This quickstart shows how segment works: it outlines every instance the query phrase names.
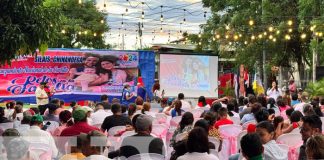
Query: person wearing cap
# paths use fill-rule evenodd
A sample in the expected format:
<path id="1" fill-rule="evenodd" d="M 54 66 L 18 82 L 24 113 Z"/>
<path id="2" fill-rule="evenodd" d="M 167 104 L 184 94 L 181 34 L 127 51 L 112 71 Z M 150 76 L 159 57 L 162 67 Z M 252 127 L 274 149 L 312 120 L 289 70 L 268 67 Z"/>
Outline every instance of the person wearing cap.
<path id="1" fill-rule="evenodd" d="M 50 103 L 46 105 L 48 109 L 48 114 L 46 115 L 45 113 L 44 120 L 49 121 L 54 121 L 60 123 L 59 117 L 57 113 L 59 112 L 55 112 L 59 109 L 59 106 L 55 105 L 57 104 Z"/>
<path id="2" fill-rule="evenodd" d="M 33 110 L 30 109 L 23 112 L 23 119 L 21 120 L 21 124 L 17 126 L 14 126 L 14 128 L 18 130 L 18 131 L 21 135 L 25 135 L 28 131 L 29 133 L 30 127 L 30 122 L 32 118 L 33 115 L 35 114 Z"/>
<path id="3" fill-rule="evenodd" d="M 135 125 L 136 125 L 136 134 L 135 135 L 124 138 L 121 145 L 120 150 L 119 156 L 121 157 L 125 157 L 127 158 L 133 155 L 145 153 L 154 153 L 164 155 L 164 146 L 163 142 L 160 138 L 156 138 L 150 135 L 152 130 L 152 122 L 153 120 L 151 116 L 147 115 L 141 115 L 137 117 Z"/>
<path id="4" fill-rule="evenodd" d="M 58 150 L 56 146 L 55 142 L 53 138 L 49 132 L 40 129 L 43 128 L 43 118 L 41 115 L 37 114 L 31 118 L 30 125 L 31 126 L 29 132 L 28 132 L 22 137 L 25 139 L 29 142 L 32 143 L 41 143 L 49 145 L 52 151 L 52 158 L 56 158 L 58 154 Z"/>
<path id="5" fill-rule="evenodd" d="M 100 129 L 96 127 L 92 126 L 87 123 L 87 110 L 84 109 L 84 107 L 79 107 L 73 111 L 72 116 L 74 120 L 74 124 L 71 126 L 66 128 L 61 132 L 60 136 L 75 136 L 81 134 L 79 133 L 83 133 L 87 134 L 92 131 L 95 130 L 101 131 L 100 130 Z"/>
<path id="6" fill-rule="evenodd" d="M 49 103 L 49 100 L 48 95 L 45 90 L 46 89 L 44 89 L 47 83 L 45 82 L 41 82 L 39 86 L 36 89 L 35 93 L 36 99 L 36 103 L 39 105 L 44 105 Z"/>
<path id="7" fill-rule="evenodd" d="M 106 117 L 103 122 L 101 126 L 101 130 L 104 131 L 109 131 L 109 129 L 115 126 L 125 126 L 129 124 L 131 124 L 131 120 L 129 118 L 122 115 L 121 106 L 120 104 L 116 103 L 114 104 L 112 104 L 111 110 L 113 113 L 113 115 Z"/>

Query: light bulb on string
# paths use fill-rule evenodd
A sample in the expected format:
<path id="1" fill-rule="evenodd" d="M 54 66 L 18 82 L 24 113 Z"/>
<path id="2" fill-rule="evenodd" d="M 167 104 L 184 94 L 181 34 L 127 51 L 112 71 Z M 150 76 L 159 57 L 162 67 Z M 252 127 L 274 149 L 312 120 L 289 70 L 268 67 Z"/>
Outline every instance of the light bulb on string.
<path id="1" fill-rule="evenodd" d="M 258 37 L 260 39 L 264 36 L 261 34 L 259 34 Z"/>
<path id="2" fill-rule="evenodd" d="M 226 25 L 225 28 L 227 30 L 231 29 L 230 28 L 229 25 Z"/>
<path id="3" fill-rule="evenodd" d="M 94 37 L 98 36 L 96 35 L 98 34 L 94 33 Z"/>
<path id="4" fill-rule="evenodd" d="M 104 37 L 104 34 L 102 32 L 101 36 Z"/>
<path id="5" fill-rule="evenodd" d="M 163 32 L 163 28 L 161 26 L 160 31 L 161 34 Z"/>
<path id="6" fill-rule="evenodd" d="M 262 33 L 266 36 L 267 34 L 267 32 Z"/>
<path id="7" fill-rule="evenodd" d="M 225 35 L 225 39 L 228 39 L 230 37 L 227 35 Z"/>
<path id="8" fill-rule="evenodd" d="M 305 39 L 306 38 L 306 34 L 304 32 L 301 36 L 302 39 Z"/>
<path id="9" fill-rule="evenodd" d="M 198 37 L 201 38 L 201 33 L 199 31 Z"/>
<path id="10" fill-rule="evenodd" d="M 206 14 L 207 12 L 205 10 L 204 15 L 205 20 L 206 18 Z"/>
<path id="11" fill-rule="evenodd" d="M 183 24 L 187 23 L 186 22 L 186 18 L 183 19 Z"/>
<path id="12" fill-rule="evenodd" d="M 277 31 L 276 32 L 277 35 L 281 33 L 280 32 L 279 30 Z"/>
<path id="13" fill-rule="evenodd" d="M 269 38 L 270 40 L 274 38 L 273 37 L 272 35 L 269 35 Z"/>
<path id="14" fill-rule="evenodd" d="M 273 27 L 271 26 L 268 28 L 269 32 L 273 32 Z"/>
<path id="15" fill-rule="evenodd" d="M 85 36 L 88 32 L 86 31 L 84 31 Z"/>
<path id="16" fill-rule="evenodd" d="M 141 18 L 144 19 L 145 15 L 144 16 L 144 11 L 142 11 L 142 13 Z"/>
<path id="17" fill-rule="evenodd" d="M 60 32 L 64 34 L 67 32 L 64 30 L 64 29 Z"/>
<path id="18" fill-rule="evenodd" d="M 128 8 L 126 8 L 125 13 L 126 14 L 128 14 Z"/>
<path id="19" fill-rule="evenodd" d="M 161 14 L 160 21 L 163 22 L 164 18 L 163 20 L 163 15 Z"/>
<path id="20" fill-rule="evenodd" d="M 218 33 L 216 36 L 217 39 L 220 39 L 220 35 Z"/>
<path id="21" fill-rule="evenodd" d="M 142 22 L 141 30 L 143 31 L 144 30 L 144 26 Z"/>
<path id="22" fill-rule="evenodd" d="M 104 20 L 102 20 L 99 22 L 103 24 L 104 22 Z"/>
<path id="23" fill-rule="evenodd" d="M 78 3 L 81 4 L 82 4 L 82 0 L 78 0 Z"/>
<path id="24" fill-rule="evenodd" d="M 215 37 L 213 37 L 213 41 L 216 41 Z"/>
<path id="25" fill-rule="evenodd" d="M 316 27 L 316 25 L 312 25 L 314 26 L 311 26 L 310 30 L 313 31 L 314 31 L 314 30 Z"/>
<path id="26" fill-rule="evenodd" d="M 249 25 L 252 26 L 254 25 L 254 21 L 253 20 L 249 20 Z"/>
<path id="27" fill-rule="evenodd" d="M 292 39 L 291 38 L 290 35 L 285 35 L 285 39 L 288 40 Z"/>
<path id="28" fill-rule="evenodd" d="M 80 31 L 77 33 L 80 35 L 83 33 Z"/>
<path id="29" fill-rule="evenodd" d="M 234 35 L 234 40 L 238 40 L 239 37 L 236 35 Z"/>
<path id="30" fill-rule="evenodd" d="M 252 40 L 255 40 L 255 36 L 253 34 L 251 37 Z"/>
<path id="31" fill-rule="evenodd" d="M 242 34 L 239 34 L 239 37 L 242 37 Z"/>
<path id="32" fill-rule="evenodd" d="M 294 30 L 290 28 L 288 30 L 289 34 L 290 33 Z"/>
<path id="33" fill-rule="evenodd" d="M 276 38 L 272 38 L 274 39 L 271 41 L 276 42 Z"/>
<path id="34" fill-rule="evenodd" d="M 292 22 L 294 21 L 290 20 L 286 23 L 290 26 L 294 23 Z"/>
<path id="35" fill-rule="evenodd" d="M 320 31 L 318 36 L 321 37 L 323 36 L 323 33 L 321 32 Z"/>
<path id="36" fill-rule="evenodd" d="M 246 41 L 244 41 L 244 44 L 247 45 L 249 43 Z"/>
<path id="37" fill-rule="evenodd" d="M 121 22 L 122 28 L 124 28 L 124 22 Z"/>

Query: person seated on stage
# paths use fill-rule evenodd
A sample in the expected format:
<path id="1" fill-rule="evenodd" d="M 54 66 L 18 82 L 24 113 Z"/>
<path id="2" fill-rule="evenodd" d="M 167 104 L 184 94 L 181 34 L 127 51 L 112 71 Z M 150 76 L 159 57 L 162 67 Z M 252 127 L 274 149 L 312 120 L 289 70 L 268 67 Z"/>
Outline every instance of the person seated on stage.
<path id="1" fill-rule="evenodd" d="M 101 130 L 104 131 L 109 131 L 110 128 L 117 126 L 122 126 L 131 125 L 131 120 L 127 117 L 122 116 L 121 105 L 117 103 L 114 104 L 112 104 L 111 110 L 113 113 L 113 115 L 106 117 L 103 122 L 101 126 Z"/>
<path id="2" fill-rule="evenodd" d="M 217 121 L 216 122 L 214 125 L 214 127 L 218 129 L 220 126 L 229 124 L 233 124 L 233 121 L 227 118 L 228 117 L 228 113 L 227 115 L 228 111 L 227 108 L 221 107 L 223 108 L 220 108 L 218 112 L 220 117 L 221 118 Z"/>

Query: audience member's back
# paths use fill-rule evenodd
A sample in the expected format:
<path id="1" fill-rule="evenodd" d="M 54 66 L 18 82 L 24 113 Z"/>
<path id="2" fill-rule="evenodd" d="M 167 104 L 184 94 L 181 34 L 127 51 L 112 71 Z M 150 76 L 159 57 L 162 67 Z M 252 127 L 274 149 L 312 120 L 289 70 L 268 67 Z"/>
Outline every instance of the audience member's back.
<path id="1" fill-rule="evenodd" d="M 116 103 L 114 103 L 111 107 L 111 109 L 113 113 L 113 115 L 106 117 L 102 125 L 101 124 L 101 129 L 104 131 L 109 131 L 110 128 L 117 126 L 126 126 L 127 124 L 131 124 L 131 120 L 127 117 L 123 116 L 122 113 L 120 104 Z"/>
<path id="2" fill-rule="evenodd" d="M 252 159 L 255 160 L 261 160 L 263 159 L 262 155 L 264 150 L 262 144 L 260 137 L 256 134 L 255 133 L 251 133 L 249 134 L 245 134 L 247 135 L 243 136 L 240 142 L 241 146 L 242 153 L 244 157 L 248 160 Z"/>

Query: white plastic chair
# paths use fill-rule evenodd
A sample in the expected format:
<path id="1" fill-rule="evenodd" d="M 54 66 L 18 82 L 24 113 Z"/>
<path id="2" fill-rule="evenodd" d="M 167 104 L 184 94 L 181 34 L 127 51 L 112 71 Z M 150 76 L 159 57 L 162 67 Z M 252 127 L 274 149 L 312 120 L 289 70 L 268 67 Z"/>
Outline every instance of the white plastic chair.
<path id="1" fill-rule="evenodd" d="M 182 116 L 175 116 L 177 117 L 173 117 L 170 122 L 170 126 L 173 127 L 177 127 L 180 122 L 182 118 Z"/>
<path id="2" fill-rule="evenodd" d="M 223 138 L 222 149 L 219 156 L 220 159 L 228 159 L 229 156 L 233 154 L 237 153 L 237 138 L 239 134 L 240 134 L 242 130 L 242 126 L 233 124 L 229 125 L 223 125 L 219 127 L 219 129 L 220 133 Z"/>
<path id="3" fill-rule="evenodd" d="M 199 109 L 195 109 L 190 112 L 193 114 L 194 118 L 200 118 L 201 114 L 205 111 L 203 109 L 197 108 Z"/>
<path id="4" fill-rule="evenodd" d="M 239 125 L 240 125 L 240 117 L 231 117 L 231 121 L 232 120 L 234 124 Z"/>
<path id="5" fill-rule="evenodd" d="M 218 152 L 220 144 L 220 140 L 219 139 L 215 137 L 211 137 L 209 136 L 208 138 L 209 142 L 213 143 L 215 146 L 215 151 L 217 151 L 217 155 L 216 155 L 218 158 Z"/>
<path id="6" fill-rule="evenodd" d="M 242 125 L 244 131 L 245 130 L 246 130 L 249 124 L 256 124 L 258 123 L 254 120 L 253 120 L 246 122 Z"/>
<path id="7" fill-rule="evenodd" d="M 54 130 L 60 126 L 60 124 L 58 122 L 54 121 L 44 121 L 44 124 L 47 124 L 49 122 L 50 124 L 47 128 L 46 132 L 47 131 L 52 134 L 54 133 L 52 132 L 56 131 Z"/>
<path id="8" fill-rule="evenodd" d="M 100 129 L 102 124 L 103 123 L 98 123 L 100 124 L 95 124 L 91 125 L 94 126 Z"/>
<path id="9" fill-rule="evenodd" d="M 162 113 L 156 113 L 155 116 L 155 120 L 154 121 L 158 123 L 156 124 L 166 124 L 167 122 L 168 116 L 166 114 Z"/>
<path id="10" fill-rule="evenodd" d="M 14 122 L 8 122 L 6 123 L 0 123 L 0 128 L 4 131 L 7 129 L 13 128 Z"/>
<path id="11" fill-rule="evenodd" d="M 142 153 L 144 154 L 139 154 L 128 157 L 127 160 L 165 160 L 165 157 L 163 155 L 154 153 Z"/>
<path id="12" fill-rule="evenodd" d="M 244 130 L 240 132 L 237 138 L 237 149 L 240 150 L 241 149 L 240 142 L 243 136 L 247 134 L 247 130 Z"/>
<path id="13" fill-rule="evenodd" d="M 277 139 L 277 143 L 282 144 L 284 144 L 288 146 L 289 147 L 288 158 L 290 160 L 294 160 L 298 158 L 299 152 L 299 148 L 303 143 L 302 137 L 301 134 L 297 133 L 290 133 L 288 134 L 284 134 L 278 137 Z"/>
<path id="14" fill-rule="evenodd" d="M 152 127 L 152 132 L 150 132 L 158 137 L 162 138 L 160 139 L 165 139 L 168 131 L 168 126 L 164 124 L 153 124 Z"/>
<path id="15" fill-rule="evenodd" d="M 44 143 L 30 143 L 29 150 L 35 152 L 39 158 L 41 160 L 48 160 L 52 159 L 52 151 L 49 145 Z"/>
<path id="16" fill-rule="evenodd" d="M 111 128 L 110 128 L 108 132 L 108 135 L 111 136 L 115 136 L 118 132 L 126 130 L 126 126 L 116 126 Z"/>
<path id="17" fill-rule="evenodd" d="M 290 133 L 298 133 L 296 134 L 300 133 L 300 129 L 298 128 L 293 129 Z"/>
<path id="18" fill-rule="evenodd" d="M 287 153 L 287 157 L 288 157 L 289 147 L 288 145 L 282 144 L 278 144 L 279 147 Z"/>

